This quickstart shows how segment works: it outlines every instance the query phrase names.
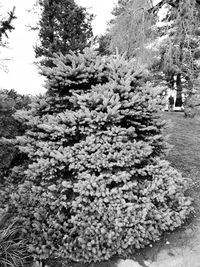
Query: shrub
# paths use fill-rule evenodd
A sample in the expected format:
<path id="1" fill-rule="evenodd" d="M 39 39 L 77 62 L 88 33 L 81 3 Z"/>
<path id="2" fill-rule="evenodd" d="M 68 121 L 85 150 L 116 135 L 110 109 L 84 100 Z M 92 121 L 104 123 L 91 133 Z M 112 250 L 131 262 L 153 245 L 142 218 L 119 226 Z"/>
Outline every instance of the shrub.
<path id="1" fill-rule="evenodd" d="M 5 90 L 1 89 L 0 92 L 0 181 L 2 185 L 4 176 L 8 176 L 11 168 L 19 164 L 22 159 L 22 155 L 20 155 L 18 150 L 12 142 L 8 142 L 5 138 L 13 138 L 24 133 L 24 128 L 20 122 L 14 119 L 13 115 L 15 111 L 23 108 L 27 108 L 30 102 L 30 98 L 27 96 L 23 96 L 17 93 L 13 90 Z"/>
<path id="2" fill-rule="evenodd" d="M 146 84 L 144 76 L 140 70 L 135 71 L 133 63 L 115 55 L 105 59 L 87 52 L 83 55 L 62 57 L 56 60 L 57 67 L 44 70 L 49 79 L 47 83 L 48 92 L 46 97 L 38 99 L 32 103 L 32 108 L 28 111 L 18 112 L 17 116 L 28 128 L 24 136 L 18 138 L 19 147 L 22 152 L 28 154 L 30 163 L 26 172 L 26 180 L 12 196 L 12 204 L 17 210 L 18 216 L 23 219 L 29 242 L 29 250 L 36 259 L 44 260 L 49 258 L 64 257 L 71 260 L 87 262 L 107 259 L 115 254 L 119 254 L 143 247 L 153 241 L 158 240 L 164 231 L 173 230 L 182 224 L 191 211 L 189 198 L 184 196 L 184 178 L 164 160 L 164 154 L 167 148 L 162 132 L 164 123 L 160 121 L 158 113 L 162 107 L 162 101 L 156 95 L 153 89 Z"/>
<path id="3" fill-rule="evenodd" d="M 27 109 L 29 104 L 31 100 L 29 96 L 23 96 L 17 93 L 13 90 L 5 90 L 1 89 L 0 92 L 0 209 L 8 204 L 9 194 L 15 190 L 15 187 L 24 176 L 25 175 L 19 175 L 19 170 L 24 168 L 23 165 L 27 158 L 25 154 L 19 152 L 19 149 L 15 145 L 15 137 L 24 133 L 25 129 L 23 125 L 13 117 L 15 111 L 23 108 Z M 16 173 L 16 169 L 18 170 Z"/>

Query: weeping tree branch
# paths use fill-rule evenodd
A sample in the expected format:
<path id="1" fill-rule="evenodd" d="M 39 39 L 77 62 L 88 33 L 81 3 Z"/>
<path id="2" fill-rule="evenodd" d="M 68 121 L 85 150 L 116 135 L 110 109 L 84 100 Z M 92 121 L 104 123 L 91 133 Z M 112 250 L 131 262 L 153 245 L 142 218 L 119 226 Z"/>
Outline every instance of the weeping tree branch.
<path id="1" fill-rule="evenodd" d="M 17 18 L 16 17 L 14 14 L 15 12 L 15 8 L 14 6 L 12 11 L 7 14 L 9 15 L 8 19 L 4 20 L 0 22 L 0 42 L 1 40 L 3 35 L 6 35 L 4 36 L 8 37 L 7 32 L 10 31 L 11 31 L 15 28 L 11 25 L 13 20 Z"/>
<path id="2" fill-rule="evenodd" d="M 149 13 L 154 13 L 158 12 L 161 7 L 165 4 L 167 4 L 173 7 L 174 8 L 178 8 L 180 0 L 161 0 L 159 3 L 154 6 L 153 6 L 150 8 L 148 10 Z M 199 6 L 200 4 L 200 0 L 196 0 L 196 2 Z"/>

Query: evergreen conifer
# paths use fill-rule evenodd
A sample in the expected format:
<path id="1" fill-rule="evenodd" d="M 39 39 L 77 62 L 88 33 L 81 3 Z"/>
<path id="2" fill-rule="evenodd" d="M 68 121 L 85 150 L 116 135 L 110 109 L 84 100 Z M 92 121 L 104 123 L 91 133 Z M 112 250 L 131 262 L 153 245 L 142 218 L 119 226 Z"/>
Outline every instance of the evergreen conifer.
<path id="1" fill-rule="evenodd" d="M 36 57 L 40 57 L 42 65 L 50 66 L 52 65 L 51 58 L 54 53 L 60 52 L 64 54 L 69 53 L 69 51 L 83 51 L 83 49 L 89 45 L 89 39 L 93 36 L 92 31 L 92 27 L 91 23 L 93 16 L 88 13 L 85 8 L 80 6 L 73 0 L 39 0 L 38 3 L 41 8 L 41 17 L 39 23 L 39 34 L 40 44 L 37 45 L 35 49 Z"/>
<path id="2" fill-rule="evenodd" d="M 131 251 L 135 248 L 140 248 L 160 238 L 165 231 L 173 230 L 182 224 L 191 211 L 189 198 L 184 196 L 184 178 L 164 160 L 164 153 L 167 147 L 162 132 L 164 123 L 159 119 L 158 113 L 162 107 L 162 102 L 160 98 L 146 83 L 144 73 L 140 70 L 135 70 L 132 62 L 120 56 L 101 57 L 87 49 L 85 54 L 56 57 L 54 68 L 45 68 L 44 73 L 48 76 L 47 86 L 48 92 L 46 98 L 40 98 L 33 102 L 31 110 L 18 112 L 16 117 L 28 127 L 24 136 L 18 138 L 19 147 L 22 152 L 28 154 L 30 161 L 29 167 L 25 173 L 26 178 L 23 184 L 19 185 L 17 192 L 11 196 L 11 203 L 16 209 L 18 216 L 24 220 L 24 226 L 30 243 L 29 248 L 35 257 L 43 260 L 54 257 L 61 257 L 77 261 L 88 262 L 108 259 L 113 255 Z"/>

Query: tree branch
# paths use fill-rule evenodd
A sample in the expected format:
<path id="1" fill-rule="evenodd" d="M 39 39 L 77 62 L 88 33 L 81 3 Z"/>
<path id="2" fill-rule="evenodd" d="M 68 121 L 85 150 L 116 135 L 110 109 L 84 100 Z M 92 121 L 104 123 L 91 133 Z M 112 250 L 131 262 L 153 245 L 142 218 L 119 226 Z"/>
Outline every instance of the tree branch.
<path id="1" fill-rule="evenodd" d="M 165 4 L 167 4 L 173 7 L 174 8 L 178 8 L 178 7 L 180 0 L 161 0 L 159 3 L 149 9 L 148 10 L 149 13 L 153 13 L 158 12 L 159 9 Z M 200 0 L 196 0 L 196 3 L 200 5 Z"/>
<path id="2" fill-rule="evenodd" d="M 12 31 L 14 28 L 11 24 L 14 19 L 16 19 L 16 16 L 14 15 L 15 11 L 15 7 L 14 6 L 12 11 L 8 13 L 9 16 L 7 20 L 4 20 L 0 22 L 0 40 L 1 40 L 3 35 L 6 35 L 4 36 L 8 37 L 7 32 L 8 31 Z"/>

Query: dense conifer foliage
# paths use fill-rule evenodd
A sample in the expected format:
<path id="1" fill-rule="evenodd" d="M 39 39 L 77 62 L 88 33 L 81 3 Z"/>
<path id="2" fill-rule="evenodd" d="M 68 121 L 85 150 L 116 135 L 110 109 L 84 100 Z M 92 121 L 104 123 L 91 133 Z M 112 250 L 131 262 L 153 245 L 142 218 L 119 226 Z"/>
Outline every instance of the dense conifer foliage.
<path id="1" fill-rule="evenodd" d="M 64 54 L 69 53 L 69 51 L 81 51 L 88 46 L 90 38 L 92 37 L 92 28 L 91 23 L 93 16 L 87 13 L 86 9 L 80 6 L 73 0 L 39 0 L 38 2 L 41 9 L 41 17 L 39 21 L 39 34 L 40 44 L 37 45 L 35 51 L 37 57 L 41 57 L 43 64 L 48 65 L 51 63 L 50 59 L 54 53 L 62 52 Z"/>
<path id="2" fill-rule="evenodd" d="M 18 215 L 24 222 L 24 226 L 29 242 L 29 250 L 36 259 L 42 260 L 59 257 L 85 262 L 99 261 L 124 252 L 130 252 L 134 249 L 143 247 L 153 241 L 158 240 L 164 231 L 173 230 L 181 225 L 190 213 L 190 199 L 184 196 L 184 178 L 163 159 L 167 146 L 162 134 L 164 124 L 159 118 L 158 113 L 162 107 L 162 101 L 153 90 L 145 81 L 145 73 L 139 69 L 135 69 L 133 63 L 120 56 L 101 57 L 87 49 L 84 54 L 61 56 L 57 56 L 54 62 L 55 68 L 44 68 L 44 73 L 47 77 L 47 96 L 39 98 L 32 102 L 31 107 L 28 111 L 20 111 L 16 114 L 16 118 L 27 127 L 25 134 L 18 138 L 19 149 L 29 157 L 29 167 L 23 174 L 26 178 L 11 197 L 10 203 Z"/>
<path id="3" fill-rule="evenodd" d="M 14 190 L 15 186 L 19 181 L 22 177 L 18 173 L 15 175 L 16 170 L 24 168 L 23 164 L 27 158 L 25 154 L 21 153 L 15 144 L 15 140 L 16 136 L 22 135 L 25 130 L 25 126 L 15 119 L 13 115 L 17 110 L 28 109 L 28 105 L 31 101 L 31 97 L 18 94 L 15 90 L 9 90 L 1 89 L 0 92 L 0 208 L 5 204 L 7 204 L 7 199 L 9 194 Z"/>
<path id="4" fill-rule="evenodd" d="M 0 179 L 2 179 L 3 173 L 5 174 L 10 171 L 11 168 L 19 161 L 20 157 L 18 152 L 19 152 L 15 145 L 11 142 L 6 141 L 5 138 L 14 138 L 19 135 L 20 135 L 24 132 L 24 128 L 13 116 L 16 110 L 26 109 L 31 99 L 27 96 L 23 96 L 19 94 L 13 90 L 5 90 L 1 89 L 0 92 L 0 149 Z"/>

